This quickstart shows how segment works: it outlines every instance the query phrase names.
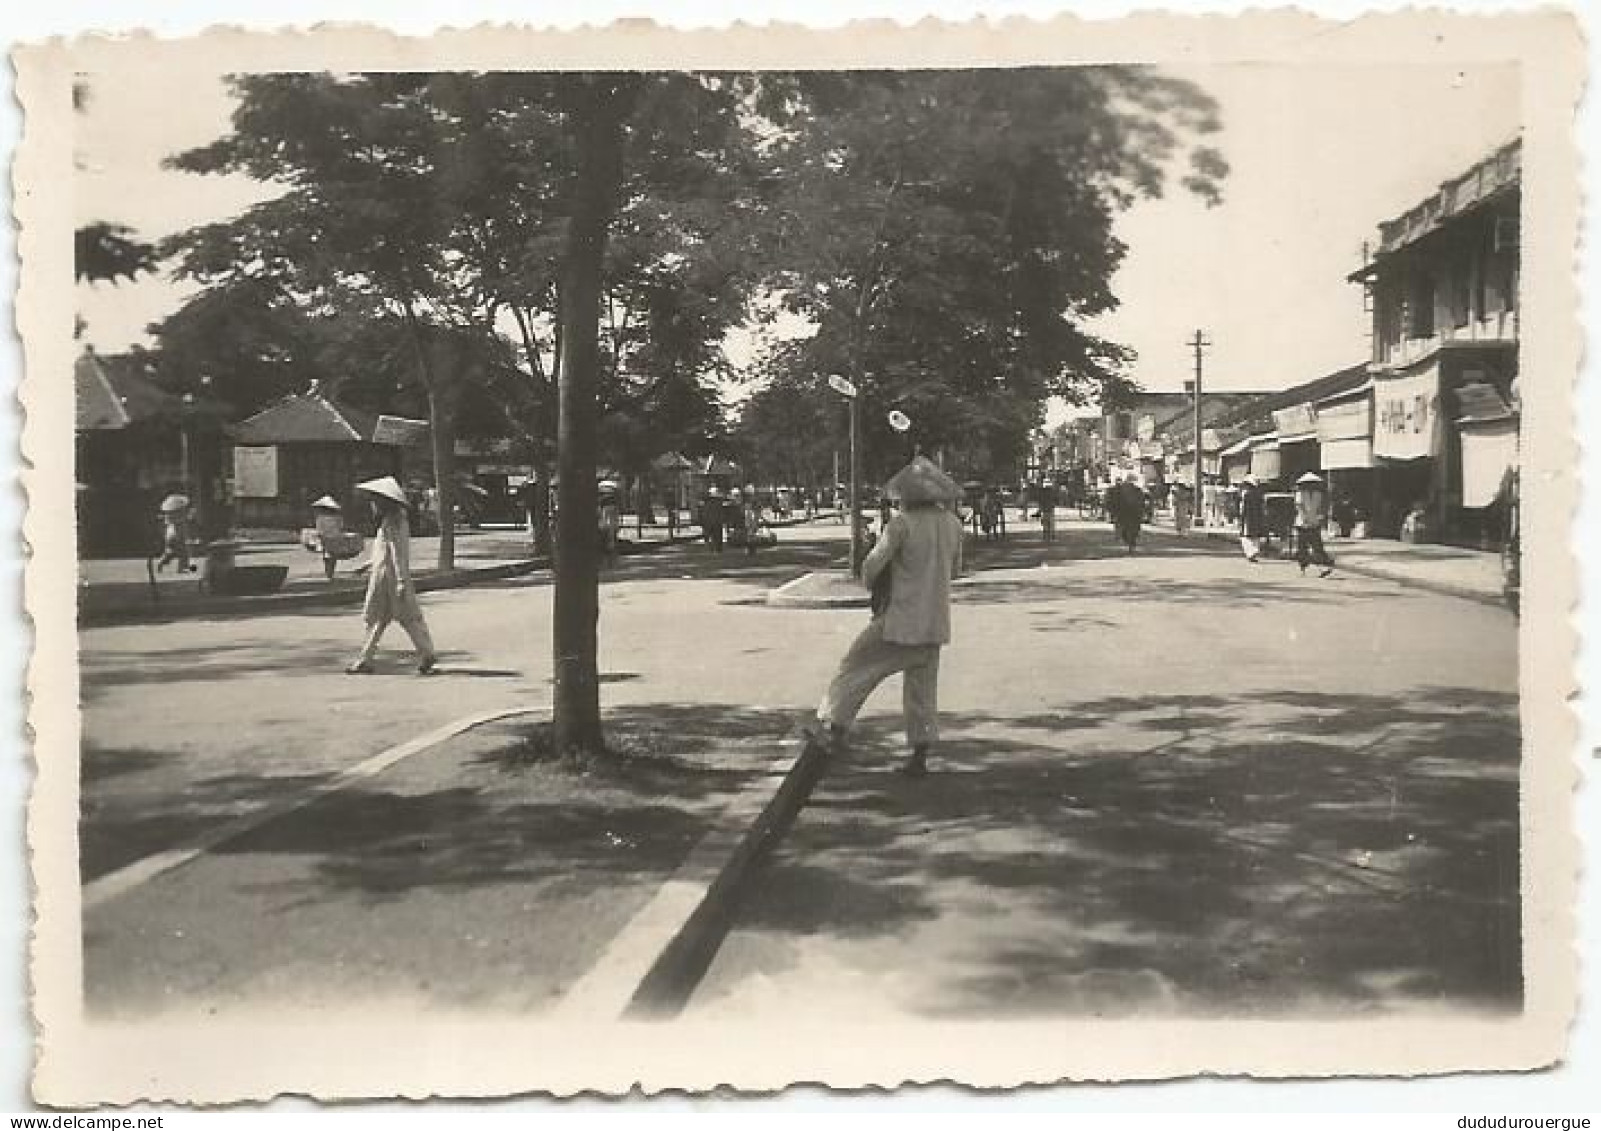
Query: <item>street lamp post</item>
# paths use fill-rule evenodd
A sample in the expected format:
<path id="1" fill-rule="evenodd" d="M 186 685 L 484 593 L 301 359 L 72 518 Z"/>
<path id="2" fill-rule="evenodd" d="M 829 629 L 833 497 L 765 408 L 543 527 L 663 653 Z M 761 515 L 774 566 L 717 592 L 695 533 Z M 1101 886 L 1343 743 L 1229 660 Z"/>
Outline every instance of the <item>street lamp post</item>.
<path id="1" fill-rule="evenodd" d="M 849 476 L 850 542 L 849 569 L 852 576 L 860 576 L 863 543 L 859 502 L 860 466 L 858 435 L 859 431 L 859 392 L 856 384 L 843 376 L 833 375 L 828 378 L 829 386 L 846 398 L 848 405 L 849 439 Z"/>

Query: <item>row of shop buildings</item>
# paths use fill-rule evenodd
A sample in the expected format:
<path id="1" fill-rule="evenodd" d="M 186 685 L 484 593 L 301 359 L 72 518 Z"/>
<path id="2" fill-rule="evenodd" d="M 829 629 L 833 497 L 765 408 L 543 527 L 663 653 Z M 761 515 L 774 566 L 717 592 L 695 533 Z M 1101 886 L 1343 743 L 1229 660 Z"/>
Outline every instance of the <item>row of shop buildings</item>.
<path id="1" fill-rule="evenodd" d="M 1518 301 L 1521 144 L 1515 141 L 1496 150 L 1404 213 L 1380 224 L 1377 246 L 1347 282 L 1364 287 L 1372 322 L 1368 359 L 1275 393 L 1206 396 L 1201 407 L 1202 472 L 1209 484 L 1236 485 L 1248 474 L 1269 485 L 1286 485 L 1309 470 L 1325 475 L 1335 498 L 1349 503 L 1369 535 L 1493 548 L 1500 543 L 1515 481 L 1519 437 Z M 1151 483 L 1192 482 L 1196 441 L 1193 399 L 1187 394 L 1170 394 L 1186 402 L 1135 415 L 1131 437 L 1114 438 L 1129 413 L 1110 414 L 1100 424 L 1108 462 L 1137 470 Z"/>

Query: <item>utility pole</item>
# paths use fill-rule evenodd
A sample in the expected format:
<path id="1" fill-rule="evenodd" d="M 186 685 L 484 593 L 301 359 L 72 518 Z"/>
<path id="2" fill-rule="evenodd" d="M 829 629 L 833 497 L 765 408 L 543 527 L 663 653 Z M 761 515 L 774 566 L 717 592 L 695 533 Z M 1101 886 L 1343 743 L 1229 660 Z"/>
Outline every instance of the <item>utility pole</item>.
<path id="1" fill-rule="evenodd" d="M 1192 502 L 1193 513 L 1199 515 L 1203 512 L 1200 505 L 1203 483 L 1202 397 L 1203 393 L 1203 353 L 1212 344 L 1198 328 L 1189 343 L 1194 353 L 1194 401 L 1193 420 L 1194 472 Z"/>

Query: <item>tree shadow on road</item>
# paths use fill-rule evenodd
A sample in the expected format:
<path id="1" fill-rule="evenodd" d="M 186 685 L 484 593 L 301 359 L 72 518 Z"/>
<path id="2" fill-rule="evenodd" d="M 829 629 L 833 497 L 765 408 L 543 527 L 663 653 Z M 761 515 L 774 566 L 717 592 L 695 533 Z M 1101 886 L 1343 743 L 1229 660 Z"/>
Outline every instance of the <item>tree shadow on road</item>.
<path id="1" fill-rule="evenodd" d="M 683 755 L 631 759 L 622 767 L 582 774 L 542 766 L 522 773 L 504 755 L 539 719 L 502 720 L 470 731 L 371 779 L 347 786 L 216 849 L 225 853 L 281 852 L 314 855 L 325 881 L 377 893 L 405 891 L 408 873 L 416 887 L 502 883 L 564 867 L 552 846 L 569 842 L 574 853 L 593 843 L 613 857 L 618 843 L 678 845 L 687 822 L 703 829 L 708 818 L 770 768 L 773 755 L 797 721 L 793 713 L 722 705 L 660 704 L 609 710 L 605 719 L 615 733 L 658 734 Z M 169 796 L 102 803 L 97 785 L 119 774 L 150 767 L 165 755 L 90 746 L 84 753 L 80 867 L 85 882 L 158 851 L 182 846 L 235 820 L 288 800 L 309 798 L 336 778 L 332 773 L 293 775 L 235 772 L 194 780 Z M 416 869 L 418 845 L 427 845 L 426 868 Z"/>
<path id="2" fill-rule="evenodd" d="M 1519 736 L 1515 697 L 1432 687 L 1391 696 L 1273 693 L 1225 701 L 1209 696 L 1126 698 L 1072 704 L 1034 719 L 949 716 L 934 775 L 916 782 L 893 776 L 888 727 L 865 727 L 852 753 L 825 778 L 743 915 L 745 929 L 794 937 L 815 934 L 894 941 L 916 955 L 920 930 L 943 918 L 962 942 L 958 958 L 946 955 L 910 1005 L 918 1013 L 958 1017 L 1089 1013 L 1301 1016 L 1440 1006 L 1515 1009 L 1521 1002 L 1518 797 Z M 1041 731 L 1059 731 L 1063 717 L 1077 720 L 1072 740 L 1043 746 Z M 1091 719 L 1116 732 L 1100 740 Z"/>
<path id="3" fill-rule="evenodd" d="M 952 588 L 952 602 L 963 605 L 1011 604 L 1029 602 L 1132 602 L 1205 606 L 1228 612 L 1312 605 L 1335 606 L 1370 597 L 1396 598 L 1396 590 L 1346 579 L 1315 585 L 1300 583 L 1295 577 L 1267 580 L 1260 575 L 1237 578 L 1190 578 L 1134 576 L 1075 576 L 1068 567 L 1037 571 L 1037 576 L 1010 574 L 998 576 L 973 575 Z"/>

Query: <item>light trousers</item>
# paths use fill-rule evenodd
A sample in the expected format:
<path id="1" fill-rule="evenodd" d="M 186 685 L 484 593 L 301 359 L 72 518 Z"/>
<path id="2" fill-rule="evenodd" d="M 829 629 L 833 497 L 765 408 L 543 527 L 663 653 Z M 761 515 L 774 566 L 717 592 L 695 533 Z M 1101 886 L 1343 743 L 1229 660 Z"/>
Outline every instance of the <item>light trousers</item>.
<path id="1" fill-rule="evenodd" d="M 430 658 L 436 655 L 433 641 L 421 612 L 408 602 L 396 602 L 400 606 L 392 619 L 398 622 L 410 638 L 420 658 Z M 391 618 L 385 617 L 370 623 L 367 636 L 358 655 L 358 662 L 370 662 L 378 649 L 381 638 L 391 622 Z"/>
<path id="2" fill-rule="evenodd" d="M 941 644 L 899 644 L 883 639 L 883 617 L 875 617 L 853 642 L 830 683 L 816 714 L 819 720 L 830 725 L 848 728 L 855 720 L 867 698 L 888 676 L 903 673 L 903 710 L 909 743 L 915 747 L 938 741 L 937 692 Z"/>

